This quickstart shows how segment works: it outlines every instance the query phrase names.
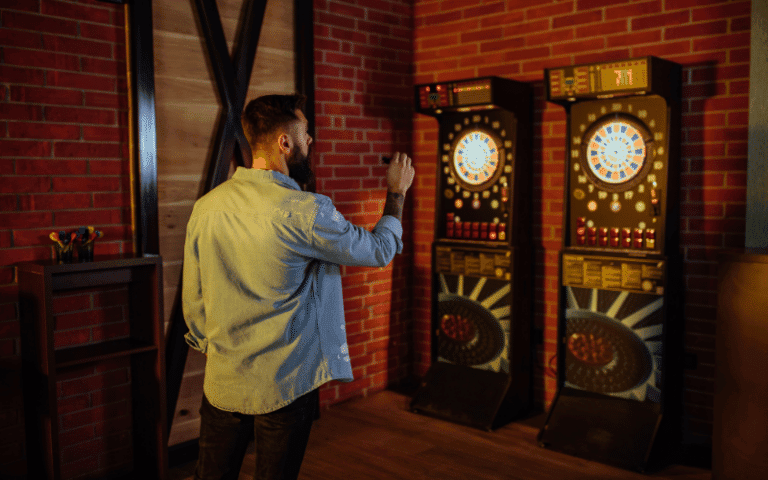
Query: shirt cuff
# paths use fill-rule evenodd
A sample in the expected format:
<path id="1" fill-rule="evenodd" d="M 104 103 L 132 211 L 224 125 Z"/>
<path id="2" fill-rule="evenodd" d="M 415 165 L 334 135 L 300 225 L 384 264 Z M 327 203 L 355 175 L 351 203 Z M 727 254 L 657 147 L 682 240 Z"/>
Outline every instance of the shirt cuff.
<path id="1" fill-rule="evenodd" d="M 396 217 L 388 215 L 384 215 L 379 221 L 374 228 L 374 232 L 382 228 L 383 228 L 391 232 L 395 238 L 395 252 L 398 254 L 402 253 L 403 249 L 403 245 L 402 238 L 403 230 L 401 222 Z"/>
<path id="2" fill-rule="evenodd" d="M 392 231 L 396 235 L 398 239 L 402 239 L 403 230 L 402 225 L 400 220 L 393 216 L 389 215 L 383 215 L 377 224 L 376 227 L 382 226 Z"/>
<path id="3" fill-rule="evenodd" d="M 207 354 L 208 340 L 204 338 L 200 339 L 196 338 L 192 333 L 193 332 L 188 332 L 184 337 L 187 344 L 192 348 L 201 352 L 202 353 Z"/>

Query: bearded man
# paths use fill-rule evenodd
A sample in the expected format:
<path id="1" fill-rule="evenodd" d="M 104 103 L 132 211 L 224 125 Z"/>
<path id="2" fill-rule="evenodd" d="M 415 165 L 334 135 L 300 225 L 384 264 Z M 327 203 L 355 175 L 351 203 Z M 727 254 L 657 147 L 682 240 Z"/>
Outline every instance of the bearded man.
<path id="1" fill-rule="evenodd" d="M 301 95 L 267 95 L 248 102 L 241 121 L 253 154 L 252 168 L 238 167 L 232 177 L 197 201 L 187 226 L 183 271 L 183 311 L 188 328 L 187 344 L 207 355 L 201 412 L 200 450 L 194 479 L 237 479 L 252 431 L 255 437 L 256 479 L 297 479 L 318 402 L 318 387 L 331 380 L 350 381 L 354 380 L 347 346 L 339 265 L 385 267 L 397 253 L 402 253 L 402 205 L 415 173 L 410 158 L 397 152 L 387 170 L 387 197 L 382 217 L 371 232 L 350 223 L 336 210 L 328 196 L 302 191 L 299 185 L 313 180 L 309 151 L 312 143 L 303 109 L 306 98 Z"/>

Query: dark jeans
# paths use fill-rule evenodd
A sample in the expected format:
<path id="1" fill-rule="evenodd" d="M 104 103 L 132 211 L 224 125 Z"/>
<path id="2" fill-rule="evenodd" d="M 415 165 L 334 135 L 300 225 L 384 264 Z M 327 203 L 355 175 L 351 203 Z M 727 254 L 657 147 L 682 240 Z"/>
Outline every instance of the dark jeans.
<path id="1" fill-rule="evenodd" d="M 301 466 L 315 413 L 319 393 L 317 389 L 300 397 L 290 404 L 276 411 L 261 415 L 251 415 L 224 411 L 212 406 L 204 395 L 201 410 L 201 426 L 199 444 L 200 449 L 194 480 L 237 480 L 252 431 L 255 438 L 255 479 L 264 480 L 297 479 Z"/>

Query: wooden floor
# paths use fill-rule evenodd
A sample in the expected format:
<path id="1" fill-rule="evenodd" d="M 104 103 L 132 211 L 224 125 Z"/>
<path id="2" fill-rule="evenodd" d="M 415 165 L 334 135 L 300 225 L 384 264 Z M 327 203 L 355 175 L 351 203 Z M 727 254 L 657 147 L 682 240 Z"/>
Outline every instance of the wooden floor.
<path id="1" fill-rule="evenodd" d="M 302 480 L 320 479 L 329 480 L 386 479 L 491 480 L 505 479 L 516 480 L 593 480 L 604 479 L 627 480 L 659 479 L 676 480 L 711 480 L 711 471 L 687 466 L 671 466 L 651 475 L 635 473 L 540 448 L 534 440 L 539 428 L 527 422 L 514 422 L 491 433 L 411 413 L 408 409 L 409 397 L 388 390 L 368 397 L 343 403 L 322 411 L 321 418 L 314 424 L 300 476 Z M 170 480 L 191 480 L 195 463 L 172 468 Z M 239 480 L 252 479 L 254 458 L 252 448 L 245 459 Z"/>

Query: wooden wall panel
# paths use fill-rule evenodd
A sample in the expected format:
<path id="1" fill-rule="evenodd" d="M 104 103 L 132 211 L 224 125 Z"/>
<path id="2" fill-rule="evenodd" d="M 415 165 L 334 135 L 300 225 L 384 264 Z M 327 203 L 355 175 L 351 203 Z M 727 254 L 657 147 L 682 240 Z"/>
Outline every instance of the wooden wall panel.
<path id="1" fill-rule="evenodd" d="M 204 40 L 200 33 L 192 0 L 154 0 L 153 7 L 158 173 L 158 195 L 160 252 L 164 260 L 164 290 L 166 331 L 179 286 L 186 225 L 194 203 L 203 191 L 221 107 Z M 268 0 L 247 99 L 270 93 L 291 93 L 295 91 L 294 0 Z M 173 445 L 199 437 L 199 414 L 205 357 L 190 350 L 168 444 Z M 217 0 L 223 28 L 231 53 L 245 0 Z"/>

